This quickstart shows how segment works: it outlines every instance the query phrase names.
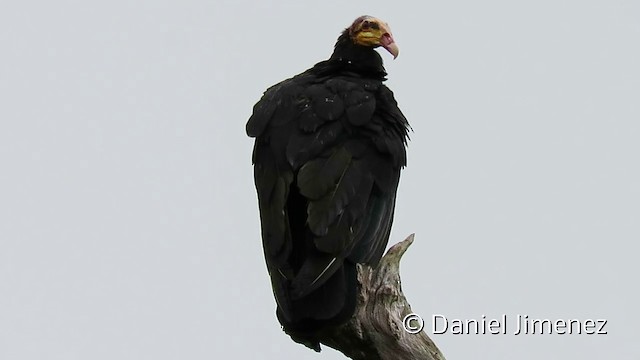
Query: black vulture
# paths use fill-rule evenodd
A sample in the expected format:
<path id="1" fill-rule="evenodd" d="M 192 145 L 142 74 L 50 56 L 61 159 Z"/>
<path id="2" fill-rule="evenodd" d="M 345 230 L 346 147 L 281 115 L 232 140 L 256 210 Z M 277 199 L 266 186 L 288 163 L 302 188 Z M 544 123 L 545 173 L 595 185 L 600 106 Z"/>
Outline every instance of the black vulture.
<path id="1" fill-rule="evenodd" d="M 277 316 L 285 331 L 297 341 L 301 340 L 320 349 L 313 335 L 327 326 L 335 326 L 348 320 L 354 313 L 357 292 L 356 263 L 377 265 L 387 244 L 393 219 L 396 195 L 401 170 L 406 164 L 406 152 L 409 124 L 399 108 L 391 90 L 383 84 L 387 75 L 380 55 L 374 48 L 383 47 L 397 58 L 398 48 L 386 23 L 372 16 L 360 16 L 340 35 L 330 58 L 295 76 L 270 87 L 256 104 L 246 126 L 247 135 L 255 138 L 253 157 L 255 184 L 258 197 L 264 255 L 277 305 Z"/>

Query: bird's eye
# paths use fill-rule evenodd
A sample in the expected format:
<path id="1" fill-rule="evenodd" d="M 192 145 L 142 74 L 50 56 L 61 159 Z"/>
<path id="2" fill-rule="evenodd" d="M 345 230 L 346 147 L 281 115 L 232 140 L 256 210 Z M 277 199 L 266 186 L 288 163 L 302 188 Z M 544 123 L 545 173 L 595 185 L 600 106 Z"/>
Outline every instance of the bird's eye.
<path id="1" fill-rule="evenodd" d="M 367 30 L 371 29 L 378 30 L 379 28 L 379 27 L 378 23 L 365 20 L 362 24 L 361 29 L 363 30 Z"/>

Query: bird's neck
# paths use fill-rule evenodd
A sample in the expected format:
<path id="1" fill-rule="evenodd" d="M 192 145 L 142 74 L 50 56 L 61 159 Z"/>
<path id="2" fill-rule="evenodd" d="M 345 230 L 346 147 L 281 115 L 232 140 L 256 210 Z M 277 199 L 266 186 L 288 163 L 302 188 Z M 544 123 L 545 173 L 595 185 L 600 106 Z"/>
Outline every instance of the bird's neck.
<path id="1" fill-rule="evenodd" d="M 370 47 L 356 45 L 350 38 L 346 29 L 338 39 L 335 45 L 334 52 L 328 60 L 318 64 L 313 68 L 323 73 L 327 72 L 332 73 L 355 73 L 363 77 L 374 78 L 384 81 L 387 74 L 384 68 L 382 59 L 379 53 Z"/>

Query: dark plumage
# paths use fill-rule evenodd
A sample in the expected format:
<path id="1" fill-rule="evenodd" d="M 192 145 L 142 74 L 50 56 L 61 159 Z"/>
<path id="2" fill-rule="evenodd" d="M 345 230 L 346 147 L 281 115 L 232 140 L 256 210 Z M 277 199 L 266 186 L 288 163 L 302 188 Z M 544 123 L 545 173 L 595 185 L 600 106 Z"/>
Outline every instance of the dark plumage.
<path id="1" fill-rule="evenodd" d="M 407 164 L 405 149 L 409 124 L 399 109 L 392 93 L 383 83 L 386 75 L 381 57 L 373 48 L 383 46 L 396 57 L 398 51 L 386 24 L 373 17 L 360 17 L 340 35 L 330 59 L 321 62 L 305 72 L 270 87 L 256 105 L 246 127 L 248 135 L 256 138 L 253 159 L 261 221 L 264 253 L 278 307 L 277 315 L 285 330 L 293 337 L 319 349 L 314 333 L 326 326 L 339 324 L 351 318 L 355 307 L 357 286 L 356 263 L 377 264 L 387 244 L 393 218 L 396 193 L 401 168 Z"/>

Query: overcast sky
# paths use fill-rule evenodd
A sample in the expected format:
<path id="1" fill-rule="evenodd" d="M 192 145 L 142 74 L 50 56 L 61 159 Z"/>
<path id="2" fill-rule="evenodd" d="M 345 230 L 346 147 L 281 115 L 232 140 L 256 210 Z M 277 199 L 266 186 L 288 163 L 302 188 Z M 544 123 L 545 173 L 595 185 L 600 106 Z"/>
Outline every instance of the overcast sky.
<path id="1" fill-rule="evenodd" d="M 425 317 L 429 333 L 432 313 L 465 320 L 520 315 L 552 319 L 608 319 L 608 335 L 430 335 L 448 359 L 640 359 L 639 303 L 640 177 L 640 3 L 636 1 L 452 1 L 408 2 L 280 1 L 98 1 L 5 1 L 0 10 L 0 360 L 280 359 L 344 359 L 328 347 L 319 355 L 294 343 L 281 331 L 262 254 L 256 198 L 250 160 L 252 141 L 243 132 L 252 107 L 268 86 L 296 74 L 329 56 L 338 34 L 359 15 L 370 14 L 388 21 L 401 51 L 397 60 L 383 52 L 391 88 L 412 126 L 408 168 L 402 173 L 391 244 L 415 232 L 416 240 L 401 263 L 402 285 L 414 311 Z"/>

